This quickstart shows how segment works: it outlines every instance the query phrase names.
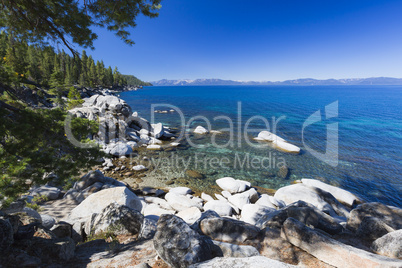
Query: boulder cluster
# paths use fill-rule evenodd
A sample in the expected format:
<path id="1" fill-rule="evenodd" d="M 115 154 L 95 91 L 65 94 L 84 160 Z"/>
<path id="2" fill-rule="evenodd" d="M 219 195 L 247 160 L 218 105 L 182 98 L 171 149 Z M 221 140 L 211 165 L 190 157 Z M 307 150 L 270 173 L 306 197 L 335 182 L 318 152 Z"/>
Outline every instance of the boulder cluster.
<path id="1" fill-rule="evenodd" d="M 98 120 L 99 124 L 99 131 L 96 136 L 92 138 L 103 147 L 103 151 L 113 156 L 126 156 L 133 153 L 133 149 L 142 146 L 152 150 L 161 150 L 162 140 L 169 140 L 174 139 L 174 134 L 172 134 L 170 129 L 165 126 L 162 123 L 152 124 L 147 120 L 139 116 L 137 112 L 133 112 L 130 106 L 123 100 L 111 94 L 107 91 L 102 92 L 102 94 L 96 94 L 84 99 L 84 102 L 81 107 L 69 110 L 69 113 L 75 117 L 84 118 L 91 120 Z"/>
<path id="2" fill-rule="evenodd" d="M 260 194 L 249 182 L 228 177 L 215 180 L 222 191 L 213 196 L 203 193 L 197 197 L 189 187 L 178 187 L 165 190 L 150 188 L 132 190 L 128 185 L 103 175 L 98 169 L 85 175 L 66 193 L 54 187 L 47 186 L 35 189 L 31 194 L 61 201 L 74 203 L 67 215 L 61 219 L 38 213 L 31 209 L 14 206 L 0 215 L 0 247 L 3 252 L 11 252 L 8 256 L 21 266 L 43 264 L 45 254 L 57 260 L 74 262 L 80 255 L 81 246 L 76 247 L 77 243 L 86 242 L 88 238 L 106 234 L 113 236 L 130 236 L 137 242 L 130 244 L 131 250 L 145 241 L 150 241 L 155 252 L 163 261 L 172 267 L 241 267 L 290 267 L 307 263 L 324 267 L 402 267 L 402 209 L 377 203 L 365 203 L 348 191 L 311 179 L 304 179 L 292 185 L 281 188 L 273 195 Z"/>

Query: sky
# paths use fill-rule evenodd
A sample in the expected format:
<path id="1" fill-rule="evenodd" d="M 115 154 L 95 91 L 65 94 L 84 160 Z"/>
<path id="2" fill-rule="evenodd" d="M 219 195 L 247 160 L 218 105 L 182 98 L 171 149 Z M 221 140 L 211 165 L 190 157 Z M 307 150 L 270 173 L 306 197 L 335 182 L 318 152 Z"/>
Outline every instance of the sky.
<path id="1" fill-rule="evenodd" d="M 377 77 L 382 76 L 402 78 L 402 0 L 310 0 L 230 0 L 163 0 L 159 17 L 153 19 L 142 16 L 137 19 L 137 27 L 131 30 L 131 36 L 136 44 L 132 46 L 127 45 L 112 33 L 104 29 L 94 29 L 100 37 L 94 42 L 95 50 L 86 52 L 96 60 L 103 60 L 106 65 L 117 66 L 121 73 L 134 75 L 145 81 L 156 81 L 162 79 L 182 79 L 215 78 L 246 81 L 281 81 L 290 79 L 305 78 L 328 79 Z"/>

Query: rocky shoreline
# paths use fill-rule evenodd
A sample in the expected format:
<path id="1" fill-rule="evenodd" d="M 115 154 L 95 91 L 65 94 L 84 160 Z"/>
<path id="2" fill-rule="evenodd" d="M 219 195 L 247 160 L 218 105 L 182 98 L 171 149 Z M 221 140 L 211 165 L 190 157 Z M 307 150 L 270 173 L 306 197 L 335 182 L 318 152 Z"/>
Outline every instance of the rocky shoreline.
<path id="1" fill-rule="evenodd" d="M 0 257 L 0 264 L 7 267 L 221 267 L 402 267 L 402 209 L 377 203 L 365 203 L 350 192 L 313 179 L 304 179 L 279 189 L 275 193 L 256 187 L 249 182 L 227 177 L 218 179 L 208 193 L 185 187 L 175 187 L 181 182 L 159 181 L 146 175 L 153 166 L 148 164 L 146 155 L 158 152 L 180 149 L 183 145 L 175 142 L 175 130 L 164 127 L 161 123 L 151 124 L 132 110 L 124 101 L 106 91 L 87 97 L 82 108 L 75 108 L 69 112 L 74 116 L 100 121 L 100 132 L 92 137 L 110 157 L 103 159 L 103 164 L 83 176 L 66 192 L 51 184 L 33 188 L 30 193 L 0 212 L 0 248 L 3 253 Z M 38 212 L 25 206 L 26 202 L 40 204 L 42 211 Z M 186 171 L 189 176 L 204 176 L 194 171 Z M 200 135 L 209 130 L 197 128 Z"/>
<path id="2" fill-rule="evenodd" d="M 43 205 L 45 212 L 39 213 L 20 204 L 2 212 L 0 221 L 2 228 L 0 248 L 9 253 L 0 258 L 5 267 L 49 266 L 66 265 L 78 267 L 130 266 L 134 263 L 146 267 L 163 267 L 167 264 L 173 267 L 228 267 L 235 263 L 239 267 L 290 267 L 294 265 L 308 267 L 402 267 L 402 244 L 402 209 L 377 203 L 360 203 L 359 199 L 349 192 L 316 180 L 304 180 L 296 184 L 281 188 L 273 196 L 261 194 L 247 182 L 227 177 L 215 181 L 222 191 L 213 196 L 203 193 L 197 197 L 189 187 L 179 187 L 163 190 L 149 187 L 135 189 L 96 170 L 84 175 L 70 190 L 63 194 L 58 188 L 49 186 L 39 187 L 31 194 L 45 196 L 50 200 Z"/>

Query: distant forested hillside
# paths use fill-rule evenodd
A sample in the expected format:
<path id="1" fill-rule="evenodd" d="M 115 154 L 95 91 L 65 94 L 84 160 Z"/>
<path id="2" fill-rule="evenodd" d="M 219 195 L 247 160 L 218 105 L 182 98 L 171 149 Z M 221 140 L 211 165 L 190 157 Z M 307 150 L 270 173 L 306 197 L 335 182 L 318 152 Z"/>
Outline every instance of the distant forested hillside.
<path id="1" fill-rule="evenodd" d="M 145 82 L 132 75 L 123 75 L 123 77 L 126 81 L 128 86 L 152 86 L 152 84 L 148 82 Z"/>
<path id="2" fill-rule="evenodd" d="M 116 67 L 112 70 L 112 66 L 106 67 L 102 61 L 95 60 L 83 50 L 80 57 L 73 57 L 63 51 L 56 51 L 53 47 L 49 46 L 29 45 L 25 42 L 19 42 L 10 35 L 3 32 L 0 35 L 0 61 L 2 68 L 0 68 L 0 78 L 4 84 L 22 83 L 33 84 L 48 87 L 77 85 L 87 87 L 104 86 L 102 87 L 123 86 L 128 84 L 126 80 Z"/>

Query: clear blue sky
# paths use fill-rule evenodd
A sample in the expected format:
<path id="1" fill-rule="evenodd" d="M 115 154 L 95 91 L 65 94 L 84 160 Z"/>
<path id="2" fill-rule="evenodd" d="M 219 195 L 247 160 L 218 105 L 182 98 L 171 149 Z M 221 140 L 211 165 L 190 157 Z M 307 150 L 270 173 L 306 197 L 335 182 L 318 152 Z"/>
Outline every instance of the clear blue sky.
<path id="1" fill-rule="evenodd" d="M 141 17 L 137 20 L 138 26 L 131 31 L 135 46 L 126 45 L 111 33 L 101 29 L 97 30 L 99 37 L 95 44 L 96 50 L 87 52 L 97 59 L 103 59 L 106 65 L 118 66 L 121 73 L 134 75 L 146 81 L 153 81 L 165 78 L 174 79 L 218 78 L 236 80 L 275 81 L 300 78 L 359 78 L 379 76 L 402 77 L 402 0 L 323 0 L 319 1 L 299 0 L 249 0 L 163 0 L 159 18 L 152 19 Z"/>

